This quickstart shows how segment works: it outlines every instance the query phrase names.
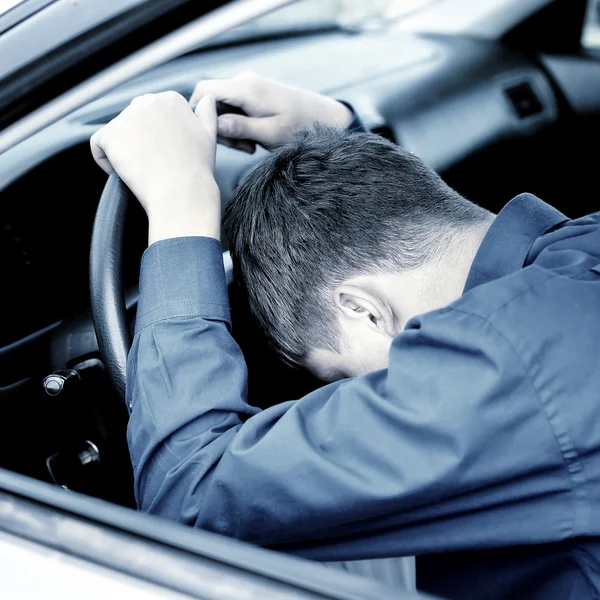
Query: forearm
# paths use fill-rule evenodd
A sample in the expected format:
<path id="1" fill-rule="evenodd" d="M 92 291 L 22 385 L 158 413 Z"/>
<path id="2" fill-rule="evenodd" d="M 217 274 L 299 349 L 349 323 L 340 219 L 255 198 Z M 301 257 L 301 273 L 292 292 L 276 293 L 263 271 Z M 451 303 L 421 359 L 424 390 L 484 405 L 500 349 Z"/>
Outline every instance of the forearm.
<path id="1" fill-rule="evenodd" d="M 135 496 L 140 510 L 170 518 L 191 525 L 201 524 L 210 528 L 210 515 L 217 515 L 215 507 L 203 504 L 209 487 L 215 484 L 214 471 L 243 421 L 259 411 L 245 403 L 246 368 L 239 349 L 227 331 L 226 324 L 207 317 L 177 317 L 177 321 L 160 321 L 137 333 L 129 358 L 128 392 L 133 400 L 128 433 L 128 440 L 135 474 Z"/>
<path id="2" fill-rule="evenodd" d="M 294 403 L 281 404 L 263 413 L 246 403 L 246 367 L 241 352 L 229 332 L 229 312 L 219 243 L 212 239 L 196 237 L 166 240 L 150 247 L 143 259 L 140 284 L 140 301 L 133 347 L 129 355 L 127 395 L 132 408 L 128 432 L 128 441 L 134 470 L 136 499 L 141 510 L 192 525 L 258 542 L 275 541 L 281 523 L 292 529 L 285 536 L 299 536 L 302 524 L 295 525 L 296 502 L 283 500 L 281 494 L 294 494 L 282 472 L 307 459 L 299 444 L 285 448 L 290 438 L 302 439 L 302 426 L 297 417 L 272 430 Z M 277 463 L 276 456 L 288 453 L 287 465 Z M 256 518 L 257 511 L 263 515 L 262 521 Z"/>
<path id="3" fill-rule="evenodd" d="M 244 419 L 257 412 L 245 403 L 246 367 L 241 353 L 228 331 L 230 318 L 220 244 L 216 240 L 205 237 L 182 237 L 162 241 L 151 246 L 143 257 L 140 280 L 140 299 L 133 345 L 128 358 L 127 395 L 131 408 L 128 439 L 135 477 L 135 495 L 140 509 L 188 522 L 187 513 L 195 498 L 180 488 L 188 482 L 189 457 L 195 456 L 192 468 L 198 484 L 203 486 L 214 464 L 219 461 L 227 445 L 228 436 L 222 434 L 239 426 Z M 194 265 L 199 255 L 204 257 L 203 264 Z"/>
<path id="4" fill-rule="evenodd" d="M 150 246 L 143 257 L 140 280 L 140 300 L 133 346 L 128 359 L 127 397 L 132 409 L 127 435 L 135 475 L 135 494 L 140 510 L 262 544 L 298 540 L 324 529 L 332 512 L 337 513 L 344 493 L 327 469 L 320 471 L 319 465 L 323 460 L 320 442 L 305 434 L 304 411 L 293 410 L 295 402 L 284 403 L 262 412 L 246 404 L 246 366 L 240 350 L 229 332 L 230 319 L 220 244 L 214 239 L 198 237 L 166 240 Z M 304 405 L 317 412 L 342 383 L 323 388 Z M 331 494 L 315 495 L 312 490 L 331 488 Z M 301 515 L 310 515 L 310 527 Z"/>

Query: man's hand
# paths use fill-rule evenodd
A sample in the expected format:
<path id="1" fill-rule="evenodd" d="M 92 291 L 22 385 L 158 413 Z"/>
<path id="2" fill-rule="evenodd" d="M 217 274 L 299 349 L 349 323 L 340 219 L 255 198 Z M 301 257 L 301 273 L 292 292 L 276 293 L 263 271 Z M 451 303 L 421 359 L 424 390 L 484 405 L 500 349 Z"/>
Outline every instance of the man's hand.
<path id="1" fill-rule="evenodd" d="M 108 174 L 114 169 L 141 203 L 149 218 L 149 243 L 168 238 L 188 236 L 206 236 L 220 239 L 220 194 L 213 175 L 216 143 L 216 111 L 214 98 L 206 94 L 199 103 L 194 113 L 184 98 L 174 91 L 136 97 L 122 113 L 93 135 L 90 142 L 93 158 Z"/>
<path id="2" fill-rule="evenodd" d="M 236 140 L 250 140 L 269 148 L 291 142 L 295 133 L 310 129 L 316 121 L 335 127 L 345 128 L 352 122 L 353 114 L 346 106 L 331 98 L 314 92 L 286 85 L 250 72 L 244 72 L 230 79 L 214 80 L 206 80 L 198 83 L 190 100 L 190 104 L 196 104 L 207 95 L 214 96 L 217 101 L 222 101 L 242 109 L 248 116 L 229 114 L 221 115 L 218 119 L 218 136 L 230 141 L 227 145 L 248 149 L 236 144 Z"/>

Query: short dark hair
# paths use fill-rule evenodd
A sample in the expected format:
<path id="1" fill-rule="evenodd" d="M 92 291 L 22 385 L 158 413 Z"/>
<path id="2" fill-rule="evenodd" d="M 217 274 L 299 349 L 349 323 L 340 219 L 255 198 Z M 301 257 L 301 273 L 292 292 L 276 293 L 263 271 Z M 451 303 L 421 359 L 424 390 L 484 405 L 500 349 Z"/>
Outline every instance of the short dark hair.
<path id="1" fill-rule="evenodd" d="M 276 349 L 290 362 L 298 364 L 315 348 L 339 349 L 339 334 L 332 297 L 333 288 L 351 276 L 379 271 L 395 272 L 417 268 L 442 251 L 449 232 L 458 227 L 468 227 L 489 217 L 489 213 L 459 195 L 418 158 L 406 150 L 374 134 L 343 132 L 317 125 L 313 131 L 298 135 L 296 141 L 273 152 L 247 176 L 234 193 L 225 210 L 224 229 L 234 265 L 234 278 L 243 285 L 253 313 Z"/>

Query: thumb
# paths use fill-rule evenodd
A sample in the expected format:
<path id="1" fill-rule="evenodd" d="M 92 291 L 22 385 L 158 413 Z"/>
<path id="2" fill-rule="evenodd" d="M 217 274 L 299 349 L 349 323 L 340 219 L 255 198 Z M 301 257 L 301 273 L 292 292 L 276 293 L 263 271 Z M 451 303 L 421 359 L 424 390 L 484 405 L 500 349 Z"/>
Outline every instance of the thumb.
<path id="1" fill-rule="evenodd" d="M 103 131 L 100 130 L 93 134 L 90 140 L 90 146 L 92 155 L 95 161 L 107 174 L 111 173 L 113 169 L 105 150 L 105 143 L 102 135 Z"/>
<path id="2" fill-rule="evenodd" d="M 229 113 L 220 116 L 218 119 L 218 135 L 232 139 L 242 139 L 254 141 L 264 146 L 270 146 L 276 143 L 277 125 L 277 121 L 275 117 L 267 117 L 257 118 Z"/>
<path id="3" fill-rule="evenodd" d="M 202 96 L 195 109 L 195 114 L 201 121 L 213 140 L 216 140 L 217 130 L 217 116 L 215 99 L 212 95 Z"/>

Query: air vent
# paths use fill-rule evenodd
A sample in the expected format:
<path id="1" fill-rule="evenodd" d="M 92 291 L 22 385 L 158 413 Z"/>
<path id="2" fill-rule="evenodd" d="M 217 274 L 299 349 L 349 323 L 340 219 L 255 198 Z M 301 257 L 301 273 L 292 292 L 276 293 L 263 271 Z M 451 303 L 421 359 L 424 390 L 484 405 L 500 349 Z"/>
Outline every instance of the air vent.
<path id="1" fill-rule="evenodd" d="M 519 118 L 524 119 L 530 118 L 543 112 L 544 107 L 532 87 L 530 83 L 523 83 L 506 89 L 505 92 Z"/>
<path id="2" fill-rule="evenodd" d="M 382 126 L 377 126 L 370 129 L 371 132 L 376 134 L 394 143 L 397 143 L 396 137 L 393 130 L 390 126 L 386 125 L 380 125 Z"/>

